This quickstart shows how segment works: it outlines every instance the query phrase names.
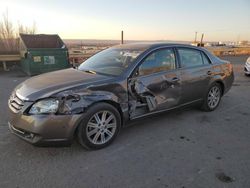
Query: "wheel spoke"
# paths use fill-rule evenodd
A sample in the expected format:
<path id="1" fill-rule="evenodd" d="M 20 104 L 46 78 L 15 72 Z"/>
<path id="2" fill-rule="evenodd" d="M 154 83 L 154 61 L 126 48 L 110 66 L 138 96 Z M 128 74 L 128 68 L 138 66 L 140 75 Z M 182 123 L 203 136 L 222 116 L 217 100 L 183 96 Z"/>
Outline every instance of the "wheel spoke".
<path id="1" fill-rule="evenodd" d="M 95 119 L 98 124 L 102 122 L 101 121 L 97 112 L 94 116 Z"/>
<path id="2" fill-rule="evenodd" d="M 102 113 L 102 117 L 101 121 L 104 122 L 106 121 L 107 111 L 105 111 Z"/>
<path id="3" fill-rule="evenodd" d="M 209 101 L 208 105 L 211 107 L 212 105 L 212 101 Z"/>
<path id="4" fill-rule="evenodd" d="M 92 130 L 88 132 L 87 133 L 88 138 L 89 137 L 97 133 L 98 131 L 98 129 L 96 128 Z"/>
<path id="5" fill-rule="evenodd" d="M 116 123 L 110 123 L 112 124 L 107 124 L 106 127 L 109 128 L 115 128 L 116 127 Z"/>
<path id="6" fill-rule="evenodd" d="M 215 94 L 219 93 L 219 88 L 217 87 L 216 86 L 214 92 Z"/>
<path id="7" fill-rule="evenodd" d="M 105 137 L 104 133 L 101 133 L 101 143 L 105 143 L 106 140 Z"/>
<path id="8" fill-rule="evenodd" d="M 111 114 L 105 122 L 107 124 L 112 120 L 114 119 L 114 116 Z"/>
<path id="9" fill-rule="evenodd" d="M 215 101 L 213 99 L 212 103 L 212 107 L 216 106 L 215 105 Z"/>
<path id="10" fill-rule="evenodd" d="M 211 95 L 214 91 L 214 88 L 212 88 L 210 92 L 211 92 Z"/>
<path id="11" fill-rule="evenodd" d="M 98 124 L 92 122 L 88 122 L 88 127 L 94 128 L 98 128 Z"/>
<path id="12" fill-rule="evenodd" d="M 93 139 L 93 143 L 95 143 L 96 144 L 98 139 L 101 134 L 99 130 L 94 137 Z"/>
<path id="13" fill-rule="evenodd" d="M 110 137 L 114 136 L 113 135 L 113 133 L 111 131 L 107 130 L 106 129 L 106 134 Z"/>

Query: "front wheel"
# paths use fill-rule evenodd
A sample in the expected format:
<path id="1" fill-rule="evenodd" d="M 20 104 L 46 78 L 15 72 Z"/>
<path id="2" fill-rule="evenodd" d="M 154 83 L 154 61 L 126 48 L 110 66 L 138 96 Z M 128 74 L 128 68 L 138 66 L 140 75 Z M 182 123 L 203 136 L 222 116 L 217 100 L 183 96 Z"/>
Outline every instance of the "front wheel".
<path id="1" fill-rule="evenodd" d="M 105 147 L 109 145 L 114 140 L 118 133 L 120 129 L 121 125 L 121 120 L 120 115 L 116 108 L 109 104 L 105 103 L 98 103 L 91 107 L 86 113 L 81 123 L 78 128 L 77 132 L 77 136 L 79 143 L 83 146 L 88 149 L 100 149 Z"/>
<path id="2" fill-rule="evenodd" d="M 221 101 L 222 93 L 221 85 L 217 83 L 214 83 L 209 89 L 207 93 L 203 103 L 202 108 L 205 111 L 212 111 L 216 109 L 219 105 L 220 101 Z"/>

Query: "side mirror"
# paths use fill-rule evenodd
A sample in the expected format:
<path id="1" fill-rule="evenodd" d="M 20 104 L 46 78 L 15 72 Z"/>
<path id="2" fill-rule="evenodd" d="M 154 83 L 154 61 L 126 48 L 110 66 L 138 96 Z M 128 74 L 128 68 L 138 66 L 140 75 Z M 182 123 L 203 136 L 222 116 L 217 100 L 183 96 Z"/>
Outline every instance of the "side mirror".
<path id="1" fill-rule="evenodd" d="M 140 75 L 139 73 L 139 69 L 138 68 L 134 74 L 134 77 L 136 77 Z"/>

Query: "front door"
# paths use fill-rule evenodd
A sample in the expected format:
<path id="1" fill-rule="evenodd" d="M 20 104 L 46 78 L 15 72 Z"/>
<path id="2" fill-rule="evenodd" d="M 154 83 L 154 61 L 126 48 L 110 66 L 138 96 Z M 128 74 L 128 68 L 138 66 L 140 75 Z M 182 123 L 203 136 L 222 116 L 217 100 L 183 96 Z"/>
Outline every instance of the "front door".
<path id="1" fill-rule="evenodd" d="M 141 116 L 158 111 L 168 109 L 177 106 L 179 103 L 181 95 L 181 82 L 179 73 L 176 67 L 176 59 L 174 51 L 172 48 L 166 48 L 157 50 L 149 54 L 140 64 L 136 69 L 133 76 L 128 80 L 130 112 L 130 118 L 133 119 Z"/>

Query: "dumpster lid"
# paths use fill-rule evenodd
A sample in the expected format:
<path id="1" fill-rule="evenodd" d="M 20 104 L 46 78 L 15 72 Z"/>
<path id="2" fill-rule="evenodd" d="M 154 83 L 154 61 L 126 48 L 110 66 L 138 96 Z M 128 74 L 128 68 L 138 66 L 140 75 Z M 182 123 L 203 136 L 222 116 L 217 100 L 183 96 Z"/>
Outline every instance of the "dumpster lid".
<path id="1" fill-rule="evenodd" d="M 20 37 L 27 49 L 32 48 L 66 48 L 65 45 L 61 39 L 57 34 L 52 35 L 42 34 L 21 34 L 20 32 Z"/>

